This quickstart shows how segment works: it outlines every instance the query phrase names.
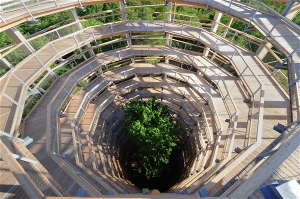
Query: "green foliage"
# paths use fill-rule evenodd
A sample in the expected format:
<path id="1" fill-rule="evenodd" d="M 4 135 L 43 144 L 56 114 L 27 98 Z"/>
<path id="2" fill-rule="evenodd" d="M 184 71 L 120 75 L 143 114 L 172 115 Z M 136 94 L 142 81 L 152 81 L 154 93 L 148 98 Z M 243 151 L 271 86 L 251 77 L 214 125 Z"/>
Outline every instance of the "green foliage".
<path id="1" fill-rule="evenodd" d="M 6 69 L 0 68 L 0 77 L 4 75 L 7 71 Z"/>
<path id="2" fill-rule="evenodd" d="M 79 86 L 77 85 L 74 89 L 72 94 L 75 95 L 76 94 L 87 86 L 88 86 L 89 82 L 88 80 L 83 80 L 80 82 L 81 86 Z"/>
<path id="3" fill-rule="evenodd" d="M 91 5 L 85 6 L 85 12 L 89 14 L 92 14 L 97 13 L 103 11 L 103 4 L 94 4 L 96 5 Z"/>
<path id="4" fill-rule="evenodd" d="M 13 40 L 5 33 L 7 32 L 0 32 L 0 48 L 5 46 L 11 43 L 13 43 Z"/>
<path id="5" fill-rule="evenodd" d="M 51 41 L 50 40 L 49 38 L 45 36 L 42 36 L 40 37 L 30 41 L 29 43 L 30 43 L 35 50 L 38 50 L 44 46 Z"/>
<path id="6" fill-rule="evenodd" d="M 193 8 L 189 7 L 177 6 L 176 9 L 176 13 L 181 14 L 192 16 L 194 16 L 198 17 L 194 19 L 197 21 L 199 21 L 199 18 L 208 19 L 213 20 L 215 13 L 215 11 L 214 10 L 210 12 L 205 14 L 204 11 L 206 10 L 199 8 Z M 178 19 L 188 20 L 190 20 L 185 17 L 181 16 L 180 18 L 178 15 Z"/>
<path id="7" fill-rule="evenodd" d="M 27 55 L 23 52 L 21 48 L 18 48 L 16 49 L 10 53 L 5 56 L 6 60 L 14 66 L 15 66 L 27 57 Z"/>
<path id="8" fill-rule="evenodd" d="M 278 80 L 288 92 L 289 89 L 289 85 L 287 81 L 277 73 L 275 76 Z"/>
<path id="9" fill-rule="evenodd" d="M 166 14 L 162 13 L 157 13 L 153 14 L 153 12 L 167 12 L 167 7 L 165 6 L 161 6 L 159 7 L 149 7 L 137 8 L 133 8 L 127 9 L 128 14 L 127 15 L 128 19 L 131 20 L 165 20 L 167 16 Z M 163 4 L 163 1 L 152 2 L 148 1 L 132 1 L 126 3 L 128 4 L 126 5 L 131 6 L 152 5 L 157 4 Z M 138 12 L 149 12 L 149 14 L 141 13 L 135 13 Z"/>
<path id="10" fill-rule="evenodd" d="M 25 118 L 33 108 L 35 105 L 39 100 L 42 96 L 39 94 L 35 94 L 37 95 L 34 95 L 32 99 L 31 98 L 28 100 L 31 100 L 30 102 L 26 107 L 23 112 L 22 117 L 23 118 Z"/>
<path id="11" fill-rule="evenodd" d="M 99 25 L 104 23 L 97 19 L 90 19 L 88 20 L 82 21 L 82 24 L 83 28 L 90 27 L 90 26 L 94 26 Z"/>
<path id="12" fill-rule="evenodd" d="M 156 102 L 156 97 L 153 97 L 147 101 L 131 100 L 126 106 L 125 112 L 126 116 L 125 124 L 126 132 L 130 137 L 137 148 L 138 161 L 138 165 L 137 165 L 139 173 L 145 172 L 145 177 L 149 179 L 155 177 L 159 177 L 168 164 L 171 153 L 174 146 L 176 146 L 177 134 L 179 127 L 175 126 L 172 122 L 170 115 L 169 115 L 167 106 L 162 106 L 160 103 Z"/>
<path id="13" fill-rule="evenodd" d="M 146 57 L 145 63 L 146 62 L 147 63 L 156 64 L 160 62 L 160 58 L 159 58 L 152 56 L 154 57 L 149 56 L 151 57 Z"/>
<path id="14" fill-rule="evenodd" d="M 73 62 L 69 64 L 68 64 L 65 66 L 60 67 L 59 69 L 55 71 L 55 75 L 60 76 L 73 68 L 75 64 Z"/>
<path id="15" fill-rule="evenodd" d="M 300 26 L 300 13 L 299 11 L 293 20 L 294 23 Z"/>
<path id="16" fill-rule="evenodd" d="M 25 37 L 35 33 L 48 27 L 55 24 L 60 22 L 62 21 L 61 17 L 59 13 L 56 13 L 52 14 L 38 18 L 37 20 L 38 20 L 40 24 L 36 25 L 21 24 L 17 26 L 18 29 Z"/>

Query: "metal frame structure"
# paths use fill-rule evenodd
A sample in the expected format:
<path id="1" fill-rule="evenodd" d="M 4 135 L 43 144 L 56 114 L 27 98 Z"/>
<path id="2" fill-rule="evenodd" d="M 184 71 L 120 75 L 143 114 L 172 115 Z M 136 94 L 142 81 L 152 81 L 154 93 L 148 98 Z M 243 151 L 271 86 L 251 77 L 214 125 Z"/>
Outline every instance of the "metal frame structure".
<path id="1" fill-rule="evenodd" d="M 175 93 L 188 94 L 184 87 L 175 89 L 166 79 L 170 78 L 188 86 L 194 94 L 187 95 L 197 112 L 185 107 L 185 114 L 202 114 L 201 124 L 205 124 L 203 131 L 210 139 L 204 140 L 202 135 L 196 136 L 197 157 L 190 165 L 191 176 L 187 176 L 171 188 L 174 193 L 193 194 L 199 198 L 198 189 L 205 188 L 212 194 L 232 198 L 249 196 L 282 164 L 294 153 L 299 153 L 300 95 L 300 53 L 299 49 L 300 27 L 289 20 L 296 15 L 292 8 L 299 8 L 299 2 L 291 0 L 282 16 L 263 3 L 255 0 L 250 0 L 247 5 L 238 1 L 192 0 L 171 0 L 160 6 L 168 6 L 167 18 L 163 20 L 148 20 L 136 21 L 128 20 L 126 9 L 130 8 L 125 1 L 119 1 L 122 21 L 84 28 L 73 8 L 94 4 L 115 1 L 64 0 L 46 1 L 21 1 L 1 6 L 1 19 L 0 26 L 2 30 L 14 29 L 14 37 L 21 35 L 14 28 L 17 24 L 36 19 L 41 16 L 68 9 L 73 15 L 73 22 L 27 39 L 19 38 L 18 44 L 1 55 L 1 61 L 10 67 L 9 71 L 0 78 L 1 89 L 0 94 L 0 130 L 11 137 L 0 135 L 1 157 L 14 175 L 23 188 L 29 198 L 40 198 L 47 196 L 75 196 L 68 191 L 79 187 L 87 190 L 88 196 L 97 197 L 103 195 L 139 192 L 137 188 L 127 180 L 118 163 L 105 147 L 94 148 L 96 142 L 91 139 L 103 111 L 122 93 L 132 92 L 145 84 L 137 82 L 148 79 L 142 78 L 133 84 L 128 81 L 119 85 L 118 81 L 124 80 L 129 76 L 138 77 L 138 74 L 150 74 L 148 85 L 155 87 L 166 88 Z M 188 16 L 189 21 L 176 19 L 176 6 L 190 6 L 208 10 L 216 10 L 216 15 L 211 24 L 191 21 L 196 17 Z M 285 63 L 288 69 L 289 93 L 277 82 L 274 76 L 267 68 L 277 69 L 264 63 L 262 59 L 269 52 L 282 67 Z M 110 85 L 92 89 L 85 94 L 76 112 L 68 113 L 78 96 L 73 95 L 74 88 L 81 85 L 81 81 L 92 76 L 96 76 L 96 80 Z M 132 33 L 145 33 L 148 32 L 165 33 L 167 46 L 132 45 Z M 253 178 L 244 174 L 222 192 L 213 192 L 222 181 L 242 162 L 249 162 L 241 171 L 249 169 Z M 41 135 L 36 135 L 33 128 L 28 128 L 29 124 L 38 126 L 39 131 L 45 138 L 44 145 L 40 151 L 34 148 L 36 141 L 26 148 L 16 137 L 20 134 L 41 139 Z M 236 44 L 226 38 L 228 30 L 244 37 L 250 42 L 260 45 L 256 52 L 251 52 L 247 49 Z M 108 95 L 108 101 L 99 106 L 88 130 L 80 125 L 93 102 Z M 260 39 L 241 31 L 230 28 L 233 18 L 246 22 L 247 26 L 256 28 L 265 38 Z M 152 57 L 164 55 L 165 65 L 137 68 L 136 57 Z M 70 158 L 66 158 L 64 139 L 63 117 L 69 118 L 69 114 L 74 118 L 68 127 L 70 144 L 74 149 L 74 155 Z M 55 76 L 54 71 L 74 60 L 83 55 L 84 61 L 78 67 L 59 77 Z M 28 97 L 35 94 L 42 95 L 40 101 L 27 117 L 22 119 L 22 114 Z M 51 161 L 72 183 L 66 187 L 58 181 L 59 177 L 53 175 L 44 160 Z M 104 45 L 109 45 L 126 40 L 128 46 L 95 55 L 94 50 Z M 131 59 L 132 68 L 122 67 L 109 72 L 108 64 Z M 281 132 L 287 132 L 287 137 L 276 137 L 275 131 L 269 127 L 279 121 L 285 125 Z M 97 39 L 125 34 L 125 38 L 121 38 L 104 44 L 98 44 Z M 51 92 L 40 93 L 40 85 L 47 80 L 52 81 Z M 217 65 L 230 64 L 237 74 L 238 79 Z M 36 117 L 38 112 L 46 123 L 41 126 L 30 119 Z M 269 153 L 273 143 L 265 140 L 266 136 L 274 137 L 277 149 Z M 219 22 L 223 14 L 232 17 L 227 26 Z M 267 153 L 267 157 L 254 163 L 250 158 L 254 153 L 254 159 L 260 157 L 259 153 Z M 185 50 L 187 45 L 200 49 L 204 49 L 203 53 Z M 190 117 L 193 121 L 199 134 L 201 127 L 194 115 Z M 275 48 L 287 58 L 283 62 L 272 48 Z M 173 41 L 184 44 L 184 49 L 172 47 Z M 159 81 L 151 76 L 154 72 L 166 78 Z M 79 54 L 63 59 L 64 55 L 79 50 Z M 244 128 L 243 143 L 239 143 L 240 129 Z M 172 69 L 172 62 L 180 63 L 181 69 Z M 51 64 L 57 60 L 61 60 L 57 67 L 51 69 Z M 243 152 L 236 154 L 234 147 L 241 146 Z M 207 109 L 199 105 L 200 99 L 205 101 Z M 22 60 L 13 53 L 18 51 L 23 55 Z M 225 34 L 217 34 L 218 30 L 226 28 Z M 182 67 L 183 63 L 191 67 L 186 71 Z M 246 107 L 245 102 L 251 102 L 244 112 L 241 107 Z M 239 89 L 240 95 L 236 95 L 231 91 Z M 25 163 L 15 157 L 31 160 Z M 42 40 L 46 41 L 40 46 L 34 45 Z M 109 133 L 110 139 L 113 131 L 111 126 Z M 240 99 L 236 96 L 244 96 L 244 102 Z M 104 174 L 99 168 L 101 164 L 104 169 Z M 183 42 L 173 37 L 188 40 Z M 108 124 L 104 124 L 101 128 L 106 129 Z M 46 179 L 43 184 L 38 182 L 42 179 Z M 196 172 L 194 168 L 203 167 Z M 267 170 L 269 175 L 262 176 Z M 17 64 L 11 62 L 20 59 Z M 34 83 L 41 76 L 41 81 Z M 197 73 L 191 72 L 194 67 Z M 38 107 L 43 107 L 39 113 Z M 270 119 L 272 113 L 275 119 Z M 240 127 L 244 122 L 246 127 Z M 273 168 L 270 162 L 276 164 Z M 210 152 L 206 154 L 205 149 Z M 299 168 L 297 164 L 293 166 Z"/>

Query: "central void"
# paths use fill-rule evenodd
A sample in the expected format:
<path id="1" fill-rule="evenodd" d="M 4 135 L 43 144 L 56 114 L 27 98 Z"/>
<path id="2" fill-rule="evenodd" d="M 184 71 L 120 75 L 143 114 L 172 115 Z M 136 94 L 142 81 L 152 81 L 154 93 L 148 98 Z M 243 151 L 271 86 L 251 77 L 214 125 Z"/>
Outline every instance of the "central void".
<path id="1" fill-rule="evenodd" d="M 165 192 L 169 190 L 173 185 L 189 176 L 189 166 L 193 159 L 193 154 L 190 154 L 192 147 L 189 141 L 189 133 L 183 128 L 179 125 L 182 118 L 177 114 L 170 111 L 169 112 L 173 117 L 173 122 L 180 126 L 178 133 L 177 141 L 177 145 L 173 147 L 168 167 L 165 169 L 160 177 L 158 177 L 147 179 L 144 172 L 139 173 L 137 168 L 138 156 L 139 152 L 137 148 L 128 135 L 124 133 L 124 130 L 120 131 L 120 132 L 117 136 L 116 147 L 116 151 L 117 157 L 121 165 L 122 170 L 127 179 L 131 181 L 133 184 L 142 189 L 142 188 L 157 189 L 161 192 Z M 125 121 L 122 121 L 123 126 L 123 130 Z"/>

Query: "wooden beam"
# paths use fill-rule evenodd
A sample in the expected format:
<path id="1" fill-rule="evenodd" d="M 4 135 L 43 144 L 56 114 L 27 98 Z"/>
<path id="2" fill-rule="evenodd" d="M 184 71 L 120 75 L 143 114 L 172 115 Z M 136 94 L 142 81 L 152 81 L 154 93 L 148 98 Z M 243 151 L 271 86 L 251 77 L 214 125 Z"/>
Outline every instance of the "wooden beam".
<path id="1" fill-rule="evenodd" d="M 269 46 L 264 43 L 261 44 L 268 50 L 268 51 L 277 61 L 281 63 L 282 61 L 282 59 L 277 56 L 273 51 L 270 47 L 269 49 Z"/>
<path id="2" fill-rule="evenodd" d="M 1 151 L 0 149 L 1 156 L 3 159 L 3 160 L 20 184 L 21 186 L 29 197 L 30 198 L 41 198 L 44 196 L 43 194 L 29 176 L 25 171 L 23 168 L 13 156 L 12 154 L 3 142 L 0 139 L 0 145 Z"/>
<path id="3" fill-rule="evenodd" d="M 32 164 L 32 167 L 36 172 L 40 174 L 40 176 L 48 186 L 50 188 L 51 188 L 54 193 L 58 196 L 63 196 L 54 186 L 50 181 L 49 176 L 50 175 L 46 169 L 43 166 L 32 154 L 21 142 L 19 139 L 13 139 L 12 142 L 13 144 L 18 150 L 21 154 L 22 155 L 35 161 L 39 163 L 37 164 Z"/>
<path id="4" fill-rule="evenodd" d="M 78 176 L 75 172 L 75 171 L 62 161 L 61 160 L 60 158 L 53 154 L 53 152 L 49 151 L 47 151 L 47 154 L 57 163 L 59 167 L 65 171 L 76 183 L 84 189 L 88 191 L 88 194 L 92 197 L 97 197 L 101 196 L 101 193 L 96 190 L 85 180 L 81 177 Z"/>
<path id="5" fill-rule="evenodd" d="M 288 157 L 299 147 L 300 137 L 300 125 L 297 125 L 292 131 L 291 135 L 288 140 L 285 140 L 282 145 L 274 155 L 273 155 L 256 171 L 244 182 L 243 183 L 244 179 L 243 179 L 238 180 L 243 182 L 233 193 L 228 196 L 231 198 L 247 198 L 257 189 L 286 159 L 286 157 Z"/>

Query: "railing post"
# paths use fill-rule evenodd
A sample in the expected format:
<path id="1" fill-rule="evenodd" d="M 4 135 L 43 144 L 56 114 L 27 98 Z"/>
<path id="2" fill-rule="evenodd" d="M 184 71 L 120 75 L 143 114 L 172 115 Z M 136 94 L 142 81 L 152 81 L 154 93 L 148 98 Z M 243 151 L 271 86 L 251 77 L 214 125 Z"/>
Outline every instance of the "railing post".
<path id="1" fill-rule="evenodd" d="M 78 86 L 82 87 L 82 85 L 75 76 L 74 73 L 72 76 L 74 77 L 78 85 Z"/>
<path id="2" fill-rule="evenodd" d="M 55 48 L 51 42 L 50 44 L 51 46 L 54 50 L 60 59 L 63 60 L 63 59 L 59 54 L 57 50 Z"/>
<path id="3" fill-rule="evenodd" d="M 232 59 L 237 51 L 236 48 L 235 50 L 230 58 L 230 61 L 232 61 Z"/>
<path id="4" fill-rule="evenodd" d="M 20 1 L 26 10 L 34 21 L 35 19 L 32 14 L 28 9 L 24 2 L 22 1 L 24 0 L 20 0 Z"/>
<path id="5" fill-rule="evenodd" d="M 208 0 L 208 3 L 206 5 L 206 9 L 207 11 L 210 3 L 210 0 Z"/>
<path id="6" fill-rule="evenodd" d="M 232 2 L 232 0 L 230 0 L 230 3 L 226 12 L 227 15 L 229 13 Z"/>
<path id="7" fill-rule="evenodd" d="M 63 89 L 67 94 L 69 97 L 73 97 L 72 96 L 64 87 Z"/>
<path id="8" fill-rule="evenodd" d="M 278 19 L 272 28 L 268 33 L 266 37 L 266 38 L 270 37 L 270 36 L 272 32 L 275 28 L 279 22 L 280 20 L 279 16 Z"/>
<path id="9" fill-rule="evenodd" d="M 3 93 L 4 98 L 5 97 L 14 104 L 18 106 L 19 108 L 24 109 L 24 107 L 13 99 L 5 93 Z"/>
<path id="10" fill-rule="evenodd" d="M 45 70 L 46 70 L 54 77 L 52 78 L 57 78 L 57 77 L 53 72 L 53 71 L 45 66 L 44 65 L 35 54 L 34 56 Z"/>
<path id="11" fill-rule="evenodd" d="M 113 28 L 111 23 L 110 22 L 111 33 L 112 31 L 112 36 L 114 36 L 114 33 Z"/>
<path id="12" fill-rule="evenodd" d="M 90 30 L 92 34 L 93 38 L 95 41 L 95 43 L 98 43 L 93 32 L 91 27 L 90 26 Z"/>
<path id="13" fill-rule="evenodd" d="M 75 36 L 74 34 L 73 37 L 78 48 L 80 47 L 78 42 L 77 41 L 76 37 Z"/>
<path id="14" fill-rule="evenodd" d="M 251 23 L 254 19 L 254 18 L 256 15 L 261 5 L 259 4 L 254 14 L 250 20 L 249 23 L 250 25 Z"/>
<path id="15" fill-rule="evenodd" d="M 182 25 L 182 27 L 181 31 L 180 36 L 182 36 L 183 28 L 184 25 Z"/>
<path id="16" fill-rule="evenodd" d="M 59 33 L 57 29 L 56 32 L 59 38 L 61 38 L 60 34 Z"/>
<path id="17" fill-rule="evenodd" d="M 4 19 L 0 14 L 0 18 L 6 25 L 7 23 L 5 19 L 4 21 Z"/>
<path id="18" fill-rule="evenodd" d="M 198 38 L 197 47 L 199 46 L 199 45 L 202 33 L 202 29 L 201 28 L 200 33 Z"/>

